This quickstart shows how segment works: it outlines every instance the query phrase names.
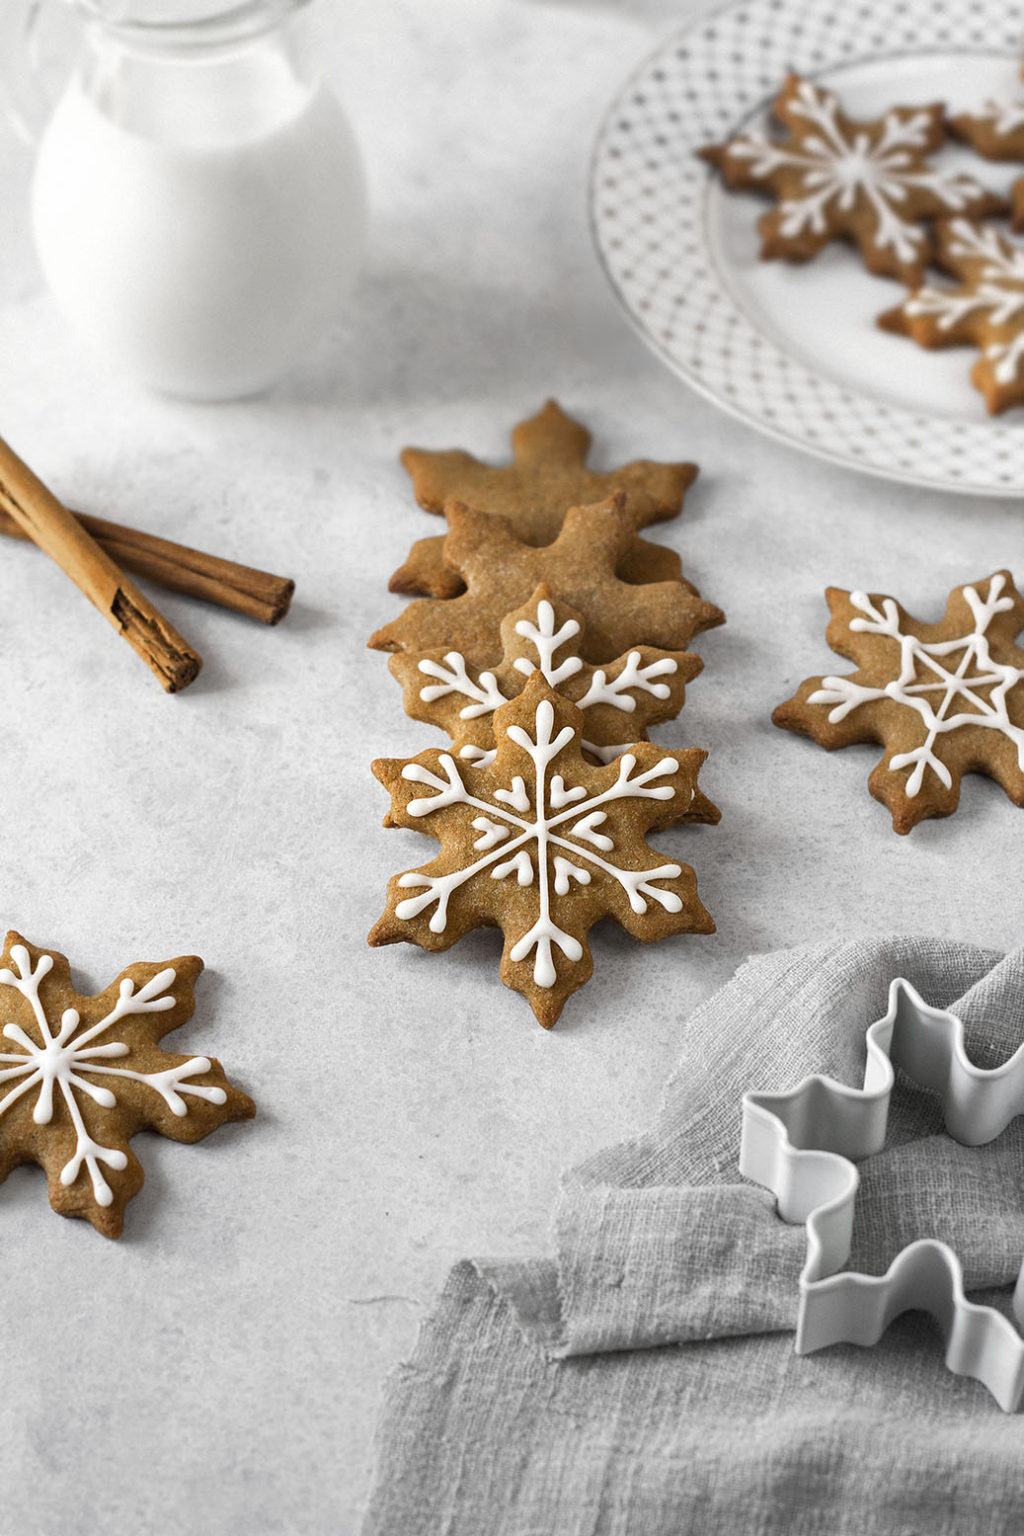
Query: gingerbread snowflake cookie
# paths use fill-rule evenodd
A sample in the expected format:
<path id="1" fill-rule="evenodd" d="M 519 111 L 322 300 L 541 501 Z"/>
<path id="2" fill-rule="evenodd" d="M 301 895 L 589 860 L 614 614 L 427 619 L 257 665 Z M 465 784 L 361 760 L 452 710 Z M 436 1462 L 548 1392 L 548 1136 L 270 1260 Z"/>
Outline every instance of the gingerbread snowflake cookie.
<path id="1" fill-rule="evenodd" d="M 960 280 L 956 286 L 929 284 L 916 288 L 904 302 L 878 317 L 881 328 L 908 336 L 925 348 L 941 348 L 957 345 L 974 345 L 982 351 L 970 376 L 993 415 L 1024 401 L 1024 247 L 990 227 L 981 227 L 961 218 L 940 225 L 938 261 L 948 272 Z"/>
<path id="2" fill-rule="evenodd" d="M 601 501 L 618 491 L 625 493 L 637 530 L 678 515 L 687 489 L 698 473 L 696 464 L 636 460 L 607 472 L 594 471 L 587 462 L 592 440 L 590 432 L 551 399 L 538 414 L 517 424 L 511 435 L 513 459 L 509 465 L 487 465 L 463 450 L 431 451 L 408 447 L 401 456 L 420 506 L 430 512 L 442 515 L 448 502 L 455 499 L 479 511 L 504 517 L 522 542 L 543 546 L 556 540 L 569 507 Z M 464 589 L 458 575 L 444 561 L 444 535 L 417 541 L 404 565 L 391 577 L 390 590 L 412 596 L 454 597 Z M 675 551 L 639 538 L 623 553 L 619 574 L 626 582 L 643 583 L 679 578 L 679 560 Z"/>
<path id="3" fill-rule="evenodd" d="M 1013 642 L 1024 625 L 1024 602 L 1007 571 L 952 591 L 942 621 L 926 625 L 909 616 L 892 597 L 829 589 L 827 598 L 833 615 L 826 634 L 830 648 L 858 664 L 855 674 L 811 678 L 772 715 L 775 725 L 809 736 L 828 750 L 866 741 L 883 745 L 886 753 L 869 778 L 870 793 L 891 810 L 895 832 L 907 834 L 921 819 L 949 815 L 957 808 L 962 774 L 981 771 L 996 780 L 1015 804 L 1024 806 L 1024 651 Z"/>
<path id="4" fill-rule="evenodd" d="M 482 764 L 494 759 L 493 721 L 496 710 L 521 691 L 535 671 L 572 701 L 585 715 L 584 753 L 608 762 L 628 746 L 647 737 L 647 727 L 673 718 L 684 705 L 686 684 L 703 669 L 700 657 L 685 651 L 670 652 L 647 646 L 635 647 L 604 668 L 583 661 L 584 621 L 570 606 L 559 601 L 543 582 L 525 604 L 502 621 L 503 660 L 492 670 L 474 668 L 460 652 L 440 648 L 423 652 L 399 652 L 390 657 L 390 669 L 403 688 L 406 711 L 412 717 L 440 727 L 459 742 L 460 756 Z"/>
<path id="5" fill-rule="evenodd" d="M 467 591 L 453 599 L 419 599 L 370 638 L 371 649 L 424 652 L 436 648 L 458 652 L 473 667 L 488 667 L 502 660 L 501 624 L 507 614 L 529 600 L 541 582 L 545 583 L 586 622 L 583 657 L 594 664 L 609 663 L 640 642 L 668 650 L 685 650 L 695 634 L 725 621 L 720 609 L 702 599 L 690 583 L 681 579 L 636 586 L 616 576 L 623 556 L 637 539 L 634 522 L 623 495 L 619 494 L 602 503 L 568 510 L 558 540 L 541 548 L 522 542 L 507 520 L 450 502 L 447 509 L 449 531 L 445 544 L 445 561 L 464 581 Z"/>
<path id="6" fill-rule="evenodd" d="M 790 75 L 772 109 L 784 133 L 776 137 L 756 127 L 721 145 L 705 147 L 700 154 L 718 168 L 729 189 L 762 191 L 774 197 L 775 205 L 759 220 L 763 259 L 782 258 L 801 263 L 814 257 L 833 239 L 852 241 L 872 273 L 899 277 L 912 284 L 920 279 L 932 253 L 932 238 L 925 220 L 956 214 L 979 216 L 1005 210 L 1005 201 L 970 178 L 931 165 L 928 158 L 943 145 L 945 134 L 941 104 L 892 108 L 878 119 L 862 122 L 847 117 L 833 93 L 803 77 Z"/>
<path id="7" fill-rule="evenodd" d="M 476 927 L 500 927 L 505 940 L 500 972 L 503 983 L 527 997 L 540 1023 L 548 1029 L 556 1022 L 567 998 L 590 978 L 593 963 L 586 937 L 593 923 L 612 916 L 634 937 L 647 942 L 673 934 L 714 932 L 714 923 L 698 898 L 693 869 L 673 860 L 660 859 L 645 840 L 648 833 L 684 821 L 718 822 L 718 812 L 697 787 L 697 773 L 707 754 L 696 750 L 667 752 L 651 743 L 639 743 L 608 766 L 588 763 L 582 753 L 585 715 L 535 671 L 521 695 L 500 707 L 494 718 L 496 754 L 486 765 L 466 763 L 452 752 L 429 750 L 410 760 L 380 760 L 373 770 L 393 797 L 386 824 L 419 830 L 441 842 L 440 853 L 429 863 L 391 879 L 386 911 L 368 937 L 372 946 L 408 941 L 432 952 L 447 949 Z"/>
<path id="8" fill-rule="evenodd" d="M 177 1141 L 196 1142 L 227 1122 L 251 1117 L 255 1110 L 250 1098 L 229 1084 L 218 1062 L 205 1056 L 189 1057 L 164 1052 L 159 1043 L 163 1036 L 187 1022 L 194 1009 L 193 989 L 203 961 L 191 955 L 165 963 L 132 964 L 100 995 L 82 998 L 73 988 L 67 959 L 55 951 L 41 949 L 8 932 L 0 966 L 0 1181 L 21 1163 L 36 1163 L 46 1171 L 51 1206 L 61 1214 L 85 1218 L 102 1234 L 115 1239 L 122 1231 L 125 1206 L 143 1185 L 144 1173 L 128 1142 L 138 1131 L 149 1128 Z"/>
<path id="9" fill-rule="evenodd" d="M 975 111 L 952 115 L 947 121 L 950 132 L 957 138 L 968 144 L 978 153 L 989 160 L 1003 162 L 1024 162 L 1024 97 L 1008 101 L 988 100 Z M 1020 229 L 1024 223 L 1024 176 L 1012 185 L 1010 196 L 1012 209 L 1011 222 L 1015 229 Z"/>
<path id="10" fill-rule="evenodd" d="M 1011 161 L 1024 160 L 1024 99 L 1003 102 L 988 100 L 976 111 L 950 115 L 948 122 L 950 131 L 986 158 L 996 161 Z"/>

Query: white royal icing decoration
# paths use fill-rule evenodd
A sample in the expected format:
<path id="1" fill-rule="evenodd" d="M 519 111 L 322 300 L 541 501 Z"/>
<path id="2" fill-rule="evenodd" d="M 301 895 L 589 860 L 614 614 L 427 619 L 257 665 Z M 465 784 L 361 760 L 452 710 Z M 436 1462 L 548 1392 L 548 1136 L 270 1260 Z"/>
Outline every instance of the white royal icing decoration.
<path id="1" fill-rule="evenodd" d="M 981 109 L 969 115 L 990 125 L 996 134 L 1002 136 L 1011 136 L 1024 126 L 1024 101 L 1000 102 L 990 100 L 985 102 Z"/>
<path id="2" fill-rule="evenodd" d="M 513 667 L 527 678 L 538 670 L 553 688 L 580 672 L 585 665 L 577 650 L 572 651 L 558 664 L 554 655 L 582 632 L 578 621 L 570 617 L 556 631 L 554 606 L 545 598 L 537 605 L 536 622 L 523 618 L 516 623 L 515 632 L 530 643 L 538 658 L 536 663 L 525 657 L 517 657 Z M 646 693 L 661 700 L 670 697 L 671 687 L 657 679 L 676 673 L 678 663 L 668 656 L 643 666 L 640 651 L 630 651 L 619 673 L 611 680 L 604 669 L 595 669 L 587 691 L 575 704 L 582 710 L 605 703 L 625 713 L 633 713 L 637 706 L 633 691 Z M 447 652 L 443 663 L 423 658 L 418 664 L 420 672 L 436 681 L 420 689 L 420 697 L 425 703 L 455 692 L 471 701 L 460 710 L 460 719 L 471 720 L 491 713 L 508 701 L 499 689 L 493 673 L 485 670 L 474 682 L 461 652 Z M 604 748 L 584 740 L 583 749 L 607 763 L 622 751 L 621 745 Z M 486 767 L 493 757 L 477 747 L 463 747 L 459 755 Z"/>
<path id="3" fill-rule="evenodd" d="M 658 888 L 652 881 L 680 876 L 682 867 L 674 862 L 643 870 L 623 869 L 601 854 L 614 852 L 615 841 L 605 808 L 620 799 L 673 799 L 676 787 L 659 781 L 680 771 L 677 760 L 668 756 L 635 777 L 636 757 L 629 752 L 618 759 L 618 777 L 609 788 L 589 797 L 583 786 L 566 785 L 561 775 L 548 776 L 549 766 L 575 736 L 568 726 L 553 736 L 554 708 L 546 698 L 536 707 L 534 739 L 521 726 L 510 726 L 507 737 L 526 753 L 534 766 L 531 785 L 517 774 L 510 789 L 495 789 L 490 800 L 475 797 L 467 788 L 454 758 L 445 752 L 437 761 L 446 778 L 415 762 L 403 767 L 403 778 L 430 788 L 436 793 L 408 802 L 407 811 L 413 817 L 427 816 L 448 805 L 463 804 L 481 813 L 470 823 L 480 835 L 473 845 L 480 857 L 465 867 L 437 877 L 413 871 L 399 877 L 401 888 L 423 888 L 419 894 L 396 905 L 396 917 L 407 921 L 436 904 L 429 926 L 437 934 L 445 931 L 451 893 L 487 869 L 495 880 L 514 876 L 521 887 L 536 885 L 538 918 L 513 947 L 510 958 L 519 962 L 535 951 L 534 980 L 541 987 L 551 987 L 556 979 L 553 945 L 574 963 L 584 954 L 580 942 L 553 922 L 550 894 L 566 895 L 572 883 L 589 885 L 594 868 L 610 876 L 622 887 L 635 914 L 645 914 L 651 899 L 670 912 L 680 911 L 683 902 L 675 892 Z"/>
<path id="4" fill-rule="evenodd" d="M 894 111 L 884 116 L 881 137 L 875 142 L 862 130 L 847 139 L 839 123 L 839 104 L 834 96 L 803 79 L 787 110 L 813 124 L 819 132 L 790 145 L 771 140 L 763 129 L 754 129 L 726 145 L 729 157 L 750 162 L 753 175 L 763 178 L 782 168 L 801 170 L 804 195 L 780 200 L 780 233 L 791 239 L 809 230 L 818 236 L 826 231 L 829 211 L 851 212 L 858 192 L 869 201 L 878 224 L 873 237 L 876 247 L 890 249 L 899 261 L 917 262 L 929 244 L 922 230 L 896 211 L 911 189 L 929 191 L 946 210 L 961 211 L 981 190 L 977 183 L 944 171 L 915 169 L 912 152 L 926 145 L 931 114 L 923 110 L 901 119 Z"/>
<path id="5" fill-rule="evenodd" d="M 420 672 L 439 681 L 420 689 L 420 698 L 426 703 L 455 692 L 463 695 L 471 701 L 460 710 L 460 719 L 468 720 L 491 713 L 506 701 L 498 688 L 494 675 L 489 671 L 482 672 L 476 682 L 469 676 L 464 656 L 454 650 L 445 655 L 443 664 L 428 658 L 421 660 L 418 665 Z"/>
<path id="6" fill-rule="evenodd" d="M 909 317 L 926 316 L 935 317 L 939 331 L 949 331 L 963 320 L 977 314 L 996 327 L 1015 322 L 1022 324 L 1019 333 L 1007 340 L 992 340 L 980 348 L 993 367 L 993 376 L 998 383 L 1010 384 L 1020 375 L 1024 354 L 1024 248 L 1012 245 L 993 228 L 979 228 L 964 220 L 954 220 L 950 226 L 949 257 L 955 260 L 978 260 L 983 262 L 976 284 L 968 289 L 922 287 L 904 302 L 904 311 Z"/>
<path id="7" fill-rule="evenodd" d="M 926 768 L 930 768 L 947 789 L 953 784 L 949 770 L 933 750 L 938 736 L 967 726 L 997 729 L 1017 746 L 1018 764 L 1024 771 L 1024 730 L 1010 722 L 1006 705 L 1006 693 L 1024 678 L 1024 670 L 997 663 L 991 658 L 986 631 L 994 614 L 1012 609 L 1013 598 L 1000 596 L 1005 578 L 997 574 L 991 581 L 984 601 L 973 586 L 964 587 L 964 595 L 976 622 L 969 635 L 927 644 L 900 630 L 897 604 L 890 598 L 884 599 L 881 613 L 863 591 L 850 593 L 850 602 L 866 617 L 850 621 L 852 631 L 889 636 L 900 644 L 900 674 L 883 688 L 861 686 L 848 677 L 829 676 L 822 679 L 824 686 L 807 697 L 810 704 L 835 704 L 828 717 L 835 724 L 864 702 L 887 698 L 918 712 L 928 732 L 925 741 L 912 751 L 892 756 L 889 766 L 894 770 L 914 766 L 905 790 L 909 798 L 918 795 Z M 957 699 L 973 708 L 949 713 Z M 945 663 L 961 651 L 954 671 Z M 992 689 L 987 700 L 977 690 Z"/>
<path id="8" fill-rule="evenodd" d="M 53 1117 L 55 1086 L 62 1095 L 76 1133 L 76 1150 L 60 1174 L 62 1185 L 73 1185 L 84 1164 L 88 1172 L 97 1204 L 109 1206 L 114 1198 L 98 1164 L 120 1171 L 128 1165 L 124 1152 L 95 1143 L 86 1129 L 77 1096 L 82 1093 L 104 1108 L 114 1108 L 117 1097 L 108 1087 L 90 1082 L 82 1075 L 129 1079 L 149 1085 L 178 1117 L 187 1115 L 186 1093 L 215 1104 L 226 1103 L 224 1089 L 185 1081 L 212 1069 L 208 1058 L 196 1057 L 161 1072 L 143 1073 L 104 1064 L 109 1060 L 131 1056 L 131 1047 L 120 1041 L 93 1044 L 125 1016 L 169 1009 L 175 1005 L 175 998 L 166 992 L 176 979 L 173 967 L 162 970 L 136 992 L 133 980 L 126 977 L 121 982 L 116 1004 L 101 1020 L 80 1031 L 80 1015 L 74 1008 L 65 1010 L 56 1029 L 48 1018 L 39 995 L 40 984 L 53 968 L 53 957 L 43 953 L 33 969 L 28 949 L 16 944 L 10 954 L 18 973 L 0 969 L 0 986 L 14 987 L 31 1005 L 42 1043 L 35 1042 L 19 1024 L 7 1022 L 2 1035 L 21 1049 L 0 1054 L 0 1083 L 15 1084 L 0 1101 L 0 1116 L 25 1093 L 39 1087 L 33 1114 L 35 1124 L 48 1125 Z"/>

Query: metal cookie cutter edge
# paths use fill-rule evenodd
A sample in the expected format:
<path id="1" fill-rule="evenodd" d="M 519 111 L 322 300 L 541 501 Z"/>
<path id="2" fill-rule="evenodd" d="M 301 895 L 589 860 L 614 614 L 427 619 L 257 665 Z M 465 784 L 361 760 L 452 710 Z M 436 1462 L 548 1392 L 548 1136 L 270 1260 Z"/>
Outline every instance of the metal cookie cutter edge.
<path id="1" fill-rule="evenodd" d="M 1024 1401 L 1024 1340 L 1005 1315 L 967 1300 L 959 1260 L 949 1245 L 934 1239 L 920 1239 L 902 1249 L 883 1276 L 841 1270 L 849 1257 L 859 1175 L 854 1163 L 882 1149 L 896 1067 L 940 1097 L 947 1132 L 960 1143 L 974 1147 L 994 1140 L 1024 1108 L 1024 1046 L 995 1070 L 980 1069 L 965 1056 L 963 1023 L 956 1015 L 927 1005 L 908 981 L 898 977 L 890 983 L 888 1012 L 866 1030 L 867 1059 L 862 1090 L 817 1073 L 783 1094 L 745 1093 L 739 1171 L 776 1195 L 778 1214 L 786 1223 L 807 1225 L 807 1256 L 801 1276 L 795 1351 L 803 1355 L 840 1342 L 874 1346 L 893 1319 L 908 1309 L 924 1309 L 935 1317 L 946 1340 L 945 1363 L 952 1372 L 980 1380 L 1005 1412 L 1017 1412 Z M 1024 1266 L 1012 1297 L 1017 1324 L 1024 1328 Z"/>

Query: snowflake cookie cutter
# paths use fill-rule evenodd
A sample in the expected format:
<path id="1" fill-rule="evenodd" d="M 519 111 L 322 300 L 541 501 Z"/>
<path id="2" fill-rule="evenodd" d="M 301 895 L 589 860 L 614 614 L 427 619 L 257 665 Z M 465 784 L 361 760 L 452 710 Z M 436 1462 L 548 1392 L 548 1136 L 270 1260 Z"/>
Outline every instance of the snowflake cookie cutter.
<path id="1" fill-rule="evenodd" d="M 849 1257 L 859 1175 L 854 1163 L 882 1150 L 896 1068 L 940 1098 L 947 1133 L 966 1147 L 992 1142 L 1024 1108 L 1024 1044 L 1001 1066 L 989 1071 L 975 1066 L 965 1054 L 963 1024 L 956 1015 L 927 1005 L 909 982 L 899 977 L 890 984 L 888 1012 L 866 1031 L 867 1057 L 862 1090 L 817 1073 L 783 1094 L 748 1092 L 744 1096 L 739 1172 L 776 1195 L 778 1215 L 787 1223 L 807 1225 L 807 1256 L 800 1276 L 796 1352 L 804 1355 L 841 1342 L 873 1347 L 896 1317 L 907 1310 L 922 1309 L 936 1318 L 945 1339 L 945 1363 L 953 1373 L 980 1380 L 1005 1412 L 1018 1412 L 1024 1404 L 1024 1338 L 1002 1312 L 967 1300 L 959 1258 L 944 1241 L 922 1238 L 902 1249 L 884 1275 L 843 1270 Z M 1013 1316 L 1024 1329 L 1024 1266 L 1013 1294 Z"/>

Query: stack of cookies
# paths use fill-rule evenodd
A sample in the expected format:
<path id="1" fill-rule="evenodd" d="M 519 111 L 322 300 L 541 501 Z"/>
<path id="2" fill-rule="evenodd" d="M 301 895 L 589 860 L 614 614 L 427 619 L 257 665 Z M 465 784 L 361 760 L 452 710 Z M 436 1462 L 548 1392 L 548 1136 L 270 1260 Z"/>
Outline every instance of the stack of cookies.
<path id="1" fill-rule="evenodd" d="M 649 742 L 648 727 L 674 718 L 702 664 L 687 648 L 695 635 L 725 620 L 683 577 L 677 553 L 640 537 L 640 529 L 677 515 L 697 467 L 640 460 L 605 474 L 588 468 L 589 432 L 551 402 L 512 431 L 513 463 L 492 467 L 461 451 L 403 453 L 421 507 L 446 517 L 447 535 L 419 540 L 391 582 L 392 590 L 417 597 L 399 617 L 372 635 L 370 647 L 388 651 L 409 715 L 445 730 L 451 746 L 373 764 L 393 803 L 384 824 L 422 831 L 442 845 L 433 861 L 391 879 L 386 910 L 368 937 L 374 946 L 406 941 L 432 951 L 448 949 L 472 928 L 498 926 L 505 936 L 500 978 L 528 998 L 540 1023 L 548 1029 L 593 970 L 587 936 L 592 923 L 609 916 L 645 943 L 672 934 L 714 932 L 690 867 L 658 856 L 646 836 L 679 823 L 717 823 L 720 814 L 696 784 L 705 751 L 665 750 Z"/>

